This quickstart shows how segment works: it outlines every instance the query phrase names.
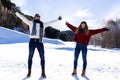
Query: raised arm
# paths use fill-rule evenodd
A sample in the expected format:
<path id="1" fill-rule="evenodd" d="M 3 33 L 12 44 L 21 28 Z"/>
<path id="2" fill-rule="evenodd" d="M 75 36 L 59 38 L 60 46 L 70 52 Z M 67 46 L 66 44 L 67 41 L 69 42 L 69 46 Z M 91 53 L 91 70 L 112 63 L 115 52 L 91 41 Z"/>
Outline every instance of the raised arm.
<path id="1" fill-rule="evenodd" d="M 44 27 L 50 26 L 52 24 L 60 20 L 62 20 L 62 17 L 60 15 L 57 19 L 44 23 Z"/>
<path id="2" fill-rule="evenodd" d="M 71 24 L 67 22 L 66 23 L 67 27 L 70 28 L 74 33 L 77 28 Z"/>
<path id="3" fill-rule="evenodd" d="M 90 31 L 90 35 L 93 35 L 104 32 L 104 31 L 108 31 L 110 29 L 104 28 L 101 29 L 91 30 Z"/>
<path id="4" fill-rule="evenodd" d="M 26 24 L 30 26 L 32 22 L 32 21 L 27 20 L 29 19 L 25 19 L 27 18 L 20 14 L 21 13 L 16 12 L 15 14 L 21 19 L 22 19 L 22 21 L 26 23 Z"/>

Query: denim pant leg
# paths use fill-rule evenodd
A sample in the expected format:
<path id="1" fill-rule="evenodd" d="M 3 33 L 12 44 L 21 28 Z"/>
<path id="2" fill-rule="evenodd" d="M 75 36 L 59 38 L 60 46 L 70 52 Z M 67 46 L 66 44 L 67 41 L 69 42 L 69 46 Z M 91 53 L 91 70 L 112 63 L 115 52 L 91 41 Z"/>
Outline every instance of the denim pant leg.
<path id="1" fill-rule="evenodd" d="M 42 72 L 45 71 L 45 62 L 44 51 L 44 47 L 43 43 L 39 43 L 39 41 L 37 47 L 39 53 L 40 59 L 41 57 L 41 64 Z"/>
<path id="2" fill-rule="evenodd" d="M 28 63 L 28 69 L 30 70 L 32 67 L 32 59 L 34 54 L 35 48 L 35 42 L 31 40 L 30 39 L 29 46 L 29 50 Z"/>
<path id="3" fill-rule="evenodd" d="M 78 60 L 80 52 L 80 46 L 81 45 L 77 44 L 76 45 L 74 56 L 74 69 L 77 69 Z"/>
<path id="4" fill-rule="evenodd" d="M 84 45 L 82 47 L 82 53 L 83 65 L 83 70 L 86 70 L 87 64 L 87 47 L 88 46 Z"/>

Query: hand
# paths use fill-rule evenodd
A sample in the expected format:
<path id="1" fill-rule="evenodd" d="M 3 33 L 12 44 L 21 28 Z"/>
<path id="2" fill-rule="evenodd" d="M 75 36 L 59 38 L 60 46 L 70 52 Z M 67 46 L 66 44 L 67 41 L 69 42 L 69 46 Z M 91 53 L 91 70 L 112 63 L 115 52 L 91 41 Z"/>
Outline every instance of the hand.
<path id="1" fill-rule="evenodd" d="M 107 28 L 105 28 L 105 31 L 109 31 L 109 29 Z"/>
<path id="2" fill-rule="evenodd" d="M 62 17 L 60 16 L 59 15 L 58 20 L 62 20 Z"/>

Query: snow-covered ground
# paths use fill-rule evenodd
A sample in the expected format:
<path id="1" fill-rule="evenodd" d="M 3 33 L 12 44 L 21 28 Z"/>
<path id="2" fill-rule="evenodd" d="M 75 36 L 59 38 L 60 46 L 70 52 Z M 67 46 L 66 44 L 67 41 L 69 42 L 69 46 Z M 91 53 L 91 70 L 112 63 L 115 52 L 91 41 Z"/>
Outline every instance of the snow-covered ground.
<path id="1" fill-rule="evenodd" d="M 29 40 L 29 36 L 19 32 L 8 29 L 1 27 L 0 28 L 0 44 L 5 44 L 18 43 L 28 42 Z"/>
<path id="2" fill-rule="evenodd" d="M 74 51 L 75 43 L 73 42 L 63 42 L 59 40 L 53 40 L 45 38 L 44 39 L 45 52 L 46 68 L 46 73 L 47 77 L 45 80 L 120 80 L 120 57 L 120 49 L 104 49 L 99 47 L 95 47 L 91 45 L 89 46 L 88 47 L 88 54 L 87 58 L 88 62 L 86 77 L 81 77 L 82 63 L 81 55 L 79 56 L 78 67 L 78 74 L 77 76 L 73 76 L 71 75 L 73 68 Z M 31 78 L 25 79 L 25 77 L 27 73 L 27 68 L 28 50 L 28 38 L 27 34 L 26 36 L 22 34 L 17 32 L 11 31 L 9 34 L 11 37 L 8 38 L 7 36 L 3 38 L 2 38 L 3 36 L 4 35 L 0 33 L 0 44 L 1 42 L 0 47 L 0 80 L 43 80 L 40 76 L 41 75 L 41 71 L 39 55 L 37 49 L 35 52 L 33 59 L 33 66 Z M 21 35 L 20 41 L 18 41 L 14 38 L 17 36 L 11 36 L 14 35 L 17 34 Z M 13 42 L 9 42 L 9 40 L 12 40 Z M 14 42 L 14 44 L 10 44 L 13 43 Z M 7 44 L 3 44 L 3 43 L 5 43 Z M 5 33 L 8 34 L 7 32 Z M 1 27 L 0 29 L 1 31 Z"/>

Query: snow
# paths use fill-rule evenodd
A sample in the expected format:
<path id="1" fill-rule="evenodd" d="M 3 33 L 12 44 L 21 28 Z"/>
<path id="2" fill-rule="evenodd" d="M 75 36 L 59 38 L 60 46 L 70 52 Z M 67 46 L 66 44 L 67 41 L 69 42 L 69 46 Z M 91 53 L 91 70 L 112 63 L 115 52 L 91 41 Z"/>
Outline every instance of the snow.
<path id="1" fill-rule="evenodd" d="M 25 34 L 24 34 L 20 32 L 15 31 L 1 27 L 0 28 L 0 44 L 7 44 L 20 43 L 24 43 L 29 42 L 29 35 Z M 48 43 L 59 44 L 63 44 L 62 41 L 56 39 L 52 40 L 53 39 L 48 39 L 44 38 L 43 41 L 44 43 Z"/>
<path id="2" fill-rule="evenodd" d="M 14 43 L 18 43 L 22 42 L 20 43 L 24 42 L 28 42 L 29 40 L 29 36 L 19 32 L 8 29 L 1 27 L 0 28 L 0 44 L 5 44 Z"/>
<path id="3" fill-rule="evenodd" d="M 87 58 L 88 62 L 86 77 L 81 77 L 82 63 L 82 58 L 80 53 L 78 64 L 78 75 L 74 76 L 71 75 L 73 69 L 73 65 L 74 53 L 75 43 L 73 42 L 63 42 L 59 40 L 55 39 L 54 40 L 50 39 L 44 38 L 45 53 L 46 67 L 46 73 L 47 77 L 45 80 L 120 80 L 120 60 L 119 62 L 120 56 L 120 50 L 119 48 L 113 49 L 108 49 L 97 47 L 95 47 L 91 45 L 88 46 L 88 54 Z M 39 55 L 37 50 L 35 50 L 35 53 L 33 59 L 32 74 L 30 78 L 26 79 L 25 78 L 25 77 L 27 73 L 27 68 L 28 50 L 28 43 L 29 39 L 28 35 L 23 35 L 25 34 L 20 33 L 10 30 L 2 28 L 0 28 L 0 71 L 0 80 L 43 80 L 40 76 L 41 75 L 41 71 Z M 8 34 L 11 36 L 4 36 L 4 34 Z"/>

